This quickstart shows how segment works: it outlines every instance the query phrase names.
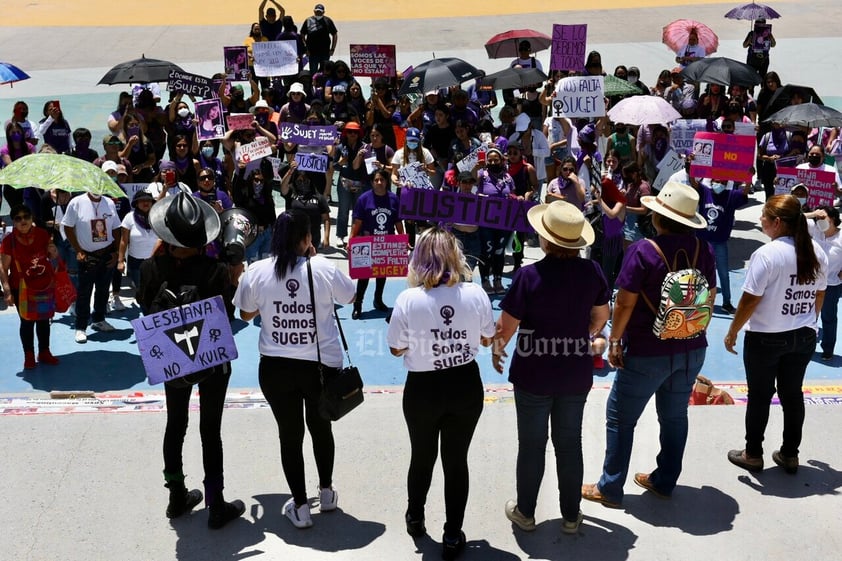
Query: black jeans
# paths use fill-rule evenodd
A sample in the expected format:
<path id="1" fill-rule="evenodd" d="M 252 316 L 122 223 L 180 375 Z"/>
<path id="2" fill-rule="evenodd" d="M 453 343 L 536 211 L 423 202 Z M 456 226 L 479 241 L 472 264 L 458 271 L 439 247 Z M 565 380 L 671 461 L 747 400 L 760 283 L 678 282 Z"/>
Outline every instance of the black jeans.
<path id="1" fill-rule="evenodd" d="M 105 261 L 109 256 L 105 256 L 95 265 L 87 265 L 83 262 L 79 263 L 78 283 L 78 295 L 76 303 L 76 314 L 75 329 L 80 330 L 86 330 L 90 319 L 94 323 L 105 320 L 108 299 L 110 294 L 110 289 L 114 275 L 114 267 L 108 267 Z M 91 310 L 91 297 L 93 293 L 93 310 Z"/>
<path id="2" fill-rule="evenodd" d="M 771 400 L 776 390 L 783 410 L 783 440 L 780 450 L 784 456 L 793 457 L 798 455 L 805 413 L 802 386 L 806 368 L 816 348 L 816 332 L 811 328 L 806 327 L 795 330 L 775 333 L 747 332 L 745 336 L 744 359 L 748 390 L 748 400 L 745 419 L 746 431 L 746 454 L 755 457 L 762 456 L 764 435 L 768 420 Z"/>
<path id="3" fill-rule="evenodd" d="M 409 372 L 404 390 L 403 409 L 411 444 L 411 457 L 407 480 L 408 492 L 408 514 L 415 520 L 424 518 L 424 509 L 440 445 L 442 460 L 446 516 L 444 531 L 446 535 L 456 537 L 461 530 L 469 491 L 469 474 L 467 456 L 473 434 L 483 408 L 483 388 L 477 363 L 473 361 L 464 365 L 439 371 L 419 372 Z"/>
<path id="4" fill-rule="evenodd" d="M 221 435 L 221 426 L 224 403 L 230 376 L 230 366 L 225 374 L 218 370 L 198 384 L 200 399 L 200 432 L 205 480 L 221 480 L 223 473 L 223 453 Z M 189 416 L 189 403 L 194 387 L 175 387 L 165 384 L 165 389 L 167 412 L 167 421 L 163 444 L 164 470 L 166 474 L 183 474 L 182 452 Z"/>
<path id="5" fill-rule="evenodd" d="M 335 452 L 335 445 L 330 421 L 323 419 L 318 412 L 318 404 L 321 391 L 318 362 L 278 357 L 261 356 L 259 367 L 259 385 L 271 408 L 278 426 L 282 466 L 285 477 L 297 506 L 307 503 L 303 450 L 305 421 L 311 437 L 319 479 L 319 488 L 331 487 Z M 324 367 L 325 379 L 337 373 L 337 369 Z"/>
<path id="6" fill-rule="evenodd" d="M 510 234 L 506 231 L 484 227 L 480 227 L 479 230 L 481 242 L 481 260 L 479 264 L 480 273 L 482 280 L 487 280 L 490 275 L 496 278 L 501 278 L 505 261 L 506 243 Z"/>
<path id="7" fill-rule="evenodd" d="M 355 309 L 361 309 L 365 293 L 369 284 L 370 279 L 362 278 L 357 280 L 356 292 L 354 306 Z M 382 298 L 386 282 L 386 277 L 375 278 L 375 287 L 374 302 L 382 302 Z"/>
<path id="8" fill-rule="evenodd" d="M 19 334 L 24 352 L 34 352 L 35 346 L 35 336 L 37 333 L 39 352 L 49 350 L 50 342 L 50 319 L 32 321 L 26 320 L 19 316 L 20 323 Z M 12 289 L 12 295 L 15 306 L 19 309 L 19 290 Z"/>

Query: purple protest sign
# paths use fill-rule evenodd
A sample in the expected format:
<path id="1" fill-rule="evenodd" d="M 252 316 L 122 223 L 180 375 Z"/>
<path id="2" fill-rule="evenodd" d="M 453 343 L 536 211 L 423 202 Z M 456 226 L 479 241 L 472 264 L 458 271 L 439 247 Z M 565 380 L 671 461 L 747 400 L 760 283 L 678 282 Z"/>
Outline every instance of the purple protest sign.
<path id="1" fill-rule="evenodd" d="M 587 24 L 563 25 L 553 24 L 550 70 L 580 71 L 584 70 L 587 35 Z"/>
<path id="2" fill-rule="evenodd" d="M 406 219 L 422 220 L 436 222 L 475 225 L 509 231 L 532 232 L 532 228 L 527 221 L 527 212 L 536 202 L 508 198 L 480 196 L 469 194 L 413 188 L 402 188 L 401 192 L 400 207 L 400 218 Z"/>
<path id="3" fill-rule="evenodd" d="M 222 296 L 217 296 L 135 319 L 131 321 L 144 367 L 150 384 L 158 384 L 234 360 L 238 354 Z"/>
<path id="4" fill-rule="evenodd" d="M 353 76 L 380 77 L 386 77 L 390 78 L 396 76 L 396 56 L 395 45 L 366 45 L 352 44 L 350 47 L 350 63 Z"/>
<path id="5" fill-rule="evenodd" d="M 323 146 L 334 145 L 339 136 L 337 129 L 334 125 L 319 125 L 309 126 L 304 124 L 284 122 L 280 124 L 280 137 L 282 141 L 308 146 Z"/>

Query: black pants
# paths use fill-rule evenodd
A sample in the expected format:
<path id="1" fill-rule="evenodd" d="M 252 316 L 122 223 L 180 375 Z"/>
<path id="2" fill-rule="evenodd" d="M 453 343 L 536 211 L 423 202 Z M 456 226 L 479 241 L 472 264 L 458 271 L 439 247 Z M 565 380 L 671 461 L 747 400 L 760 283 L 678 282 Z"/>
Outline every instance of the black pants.
<path id="1" fill-rule="evenodd" d="M 483 388 L 477 363 L 473 361 L 464 365 L 439 371 L 421 372 L 409 372 L 405 386 L 403 400 L 403 409 L 411 444 L 411 457 L 407 480 L 408 492 L 408 513 L 412 519 L 424 518 L 424 509 L 440 445 L 442 460 L 446 516 L 445 535 L 457 537 L 462 527 L 469 489 L 469 477 L 467 457 L 470 444 L 483 407 Z"/>
<path id="2" fill-rule="evenodd" d="M 481 259 L 479 265 L 481 280 L 487 280 L 490 275 L 496 278 L 501 278 L 504 266 L 506 243 L 509 237 L 509 232 L 501 230 L 484 227 L 479 228 L 481 244 Z"/>
<path id="3" fill-rule="evenodd" d="M 318 362 L 278 357 L 262 356 L 259 365 L 259 379 L 260 387 L 273 412 L 278 427 L 283 471 L 297 507 L 307 502 L 303 452 L 305 420 L 313 443 L 313 448 L 319 479 L 319 488 L 331 487 L 335 452 L 334 440 L 330 421 L 323 419 L 318 412 L 318 402 L 321 391 Z M 325 378 L 337 373 L 337 369 L 324 367 Z"/>
<path id="4" fill-rule="evenodd" d="M 37 333 L 39 352 L 49 350 L 50 342 L 50 319 L 32 321 L 23 319 L 19 316 L 20 323 L 19 334 L 24 352 L 34 352 L 35 346 L 35 336 Z M 12 290 L 13 301 L 16 307 L 19 307 L 19 290 Z"/>
<path id="5" fill-rule="evenodd" d="M 354 305 L 354 309 L 361 309 L 365 293 L 369 284 L 369 279 L 364 279 L 362 278 L 357 280 L 356 293 Z M 382 298 L 386 282 L 386 277 L 379 277 L 375 279 L 375 289 L 374 302 L 382 302 Z"/>
<path id="6" fill-rule="evenodd" d="M 205 480 L 221 480 L 223 473 L 223 453 L 221 437 L 221 426 L 224 403 L 230 376 L 230 367 L 225 374 L 219 370 L 198 384 L 200 397 L 200 432 Z M 182 452 L 189 416 L 189 402 L 194 387 L 175 387 L 165 384 L 165 389 L 167 412 L 167 421 L 163 444 L 164 470 L 166 474 L 183 474 Z"/>

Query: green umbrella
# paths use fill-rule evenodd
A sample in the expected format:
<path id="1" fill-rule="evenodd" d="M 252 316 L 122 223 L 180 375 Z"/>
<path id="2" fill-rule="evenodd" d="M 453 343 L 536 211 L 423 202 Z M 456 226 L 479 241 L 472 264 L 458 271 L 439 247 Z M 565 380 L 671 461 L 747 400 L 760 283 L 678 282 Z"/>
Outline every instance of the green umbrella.
<path id="1" fill-rule="evenodd" d="M 645 93 L 636 86 L 623 79 L 618 78 L 612 75 L 606 75 L 604 78 L 604 95 L 608 97 L 626 95 L 639 95 Z"/>
<path id="2" fill-rule="evenodd" d="M 19 158 L 0 171 L 0 183 L 17 188 L 35 187 L 45 190 L 56 188 L 71 192 L 86 192 L 114 197 L 126 197 L 125 192 L 104 172 L 98 167 L 86 161 L 68 155 L 44 153 L 38 153 Z"/>

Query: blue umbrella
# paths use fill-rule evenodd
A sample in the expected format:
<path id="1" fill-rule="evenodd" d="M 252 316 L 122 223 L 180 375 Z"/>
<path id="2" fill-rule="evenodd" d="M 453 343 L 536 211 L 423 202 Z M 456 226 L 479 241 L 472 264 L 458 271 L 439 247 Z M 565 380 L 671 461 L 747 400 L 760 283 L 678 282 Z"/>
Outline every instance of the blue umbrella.
<path id="1" fill-rule="evenodd" d="M 30 76 L 17 67 L 9 63 L 4 62 L 0 62 L 0 85 L 9 84 L 19 81 L 25 80 L 30 78 Z"/>

